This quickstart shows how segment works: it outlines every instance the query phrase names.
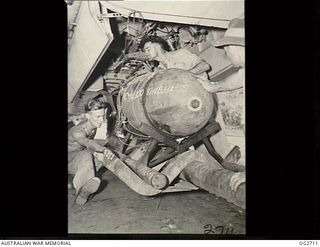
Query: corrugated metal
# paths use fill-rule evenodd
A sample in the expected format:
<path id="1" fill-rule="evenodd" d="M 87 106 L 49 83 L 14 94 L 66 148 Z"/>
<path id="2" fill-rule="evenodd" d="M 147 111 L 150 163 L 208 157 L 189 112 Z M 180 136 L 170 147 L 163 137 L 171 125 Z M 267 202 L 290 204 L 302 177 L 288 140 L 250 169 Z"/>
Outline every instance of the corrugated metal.
<path id="1" fill-rule="evenodd" d="M 98 19 L 96 15 L 100 15 L 98 2 L 94 1 L 90 2 L 81 2 L 80 9 L 78 15 L 76 26 L 75 26 L 71 44 L 69 45 L 68 56 L 68 103 L 72 102 L 85 84 L 85 83 L 92 73 L 102 56 L 113 40 L 113 36 L 110 28 L 110 24 L 106 18 L 102 24 Z"/>
<path id="2" fill-rule="evenodd" d="M 130 15 L 133 11 L 139 11 L 143 16 L 146 19 L 161 21 L 172 22 L 196 25 L 210 26 L 212 27 L 227 28 L 230 20 L 240 16 L 244 13 L 244 0 L 230 1 L 225 0 L 223 1 L 216 1 L 210 0 L 212 1 L 101 1 L 103 6 L 115 12 L 120 13 L 126 17 Z"/>

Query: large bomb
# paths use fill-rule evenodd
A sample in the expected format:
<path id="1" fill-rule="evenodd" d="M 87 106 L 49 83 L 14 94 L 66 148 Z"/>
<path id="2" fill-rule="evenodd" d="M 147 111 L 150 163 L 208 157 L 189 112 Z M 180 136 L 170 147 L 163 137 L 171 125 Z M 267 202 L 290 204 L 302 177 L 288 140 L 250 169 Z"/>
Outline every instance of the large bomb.
<path id="1" fill-rule="evenodd" d="M 129 82 L 124 88 L 122 100 L 122 110 L 127 119 L 128 123 L 138 131 L 143 124 L 156 128 L 161 131 L 164 135 L 168 135 L 176 137 L 183 137 L 195 133 L 205 126 L 215 111 L 217 107 L 212 95 L 203 88 L 199 79 L 193 74 L 187 71 L 179 69 L 170 69 L 154 73 L 146 74 L 138 77 Z"/>

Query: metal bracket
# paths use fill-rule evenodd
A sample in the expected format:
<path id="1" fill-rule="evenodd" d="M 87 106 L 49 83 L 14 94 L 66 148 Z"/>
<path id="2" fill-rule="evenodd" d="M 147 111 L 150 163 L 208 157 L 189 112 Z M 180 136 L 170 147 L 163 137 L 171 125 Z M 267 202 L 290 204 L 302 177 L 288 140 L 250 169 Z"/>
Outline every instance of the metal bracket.
<path id="1" fill-rule="evenodd" d="M 174 148 L 172 149 L 178 150 L 179 148 L 179 144 L 176 140 L 172 138 L 166 137 L 156 129 L 145 124 L 142 124 L 140 128 L 138 130 L 154 138 L 160 142 L 165 144 L 169 147 Z"/>
<path id="2" fill-rule="evenodd" d="M 120 13 L 108 13 L 104 14 L 101 14 L 97 16 L 99 20 L 101 20 L 105 18 L 113 18 L 122 17 L 124 16 Z"/>
<path id="3" fill-rule="evenodd" d="M 189 147 L 194 145 L 198 143 L 212 134 L 215 134 L 221 130 L 220 124 L 215 121 L 213 121 L 201 130 L 195 134 L 189 137 L 184 140 L 179 144 L 178 143 L 178 147 L 170 146 L 168 145 L 170 148 L 165 151 L 161 156 L 156 159 L 152 160 L 151 161 L 148 165 L 149 167 L 153 167 L 173 157 L 178 154 L 180 154 L 188 150 Z M 163 141 L 158 139 L 159 141 L 168 144 Z M 162 137 L 167 140 L 169 139 L 167 138 Z M 155 138 L 157 137 L 151 136 Z"/>

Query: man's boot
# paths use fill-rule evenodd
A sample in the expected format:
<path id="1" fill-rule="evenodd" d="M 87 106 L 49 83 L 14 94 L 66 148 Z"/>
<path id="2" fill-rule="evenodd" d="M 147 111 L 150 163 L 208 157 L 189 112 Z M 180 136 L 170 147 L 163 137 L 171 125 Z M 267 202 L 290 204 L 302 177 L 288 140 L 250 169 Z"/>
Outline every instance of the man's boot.
<path id="1" fill-rule="evenodd" d="M 79 190 L 76 194 L 76 196 L 75 203 L 78 204 L 82 205 L 86 203 L 90 195 L 96 192 L 98 189 L 100 185 L 101 181 L 98 177 L 93 177 L 84 184 Z"/>

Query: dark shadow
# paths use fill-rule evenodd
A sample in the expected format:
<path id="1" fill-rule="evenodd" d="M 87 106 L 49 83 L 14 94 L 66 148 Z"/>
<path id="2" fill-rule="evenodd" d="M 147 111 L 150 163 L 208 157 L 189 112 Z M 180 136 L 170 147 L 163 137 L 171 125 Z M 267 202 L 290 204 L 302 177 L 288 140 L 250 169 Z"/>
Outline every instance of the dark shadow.
<path id="1" fill-rule="evenodd" d="M 107 186 L 108 185 L 108 181 L 106 180 L 102 180 L 101 177 L 102 179 L 103 174 L 108 170 L 104 167 L 101 168 L 97 171 L 96 176 L 101 179 L 101 181 L 100 187 L 99 188 L 96 193 L 93 194 L 97 194 L 104 190 Z"/>
<path id="2" fill-rule="evenodd" d="M 106 180 L 101 180 L 101 183 L 99 188 L 95 194 L 97 194 L 101 192 L 107 187 L 108 183 L 108 181 Z"/>

